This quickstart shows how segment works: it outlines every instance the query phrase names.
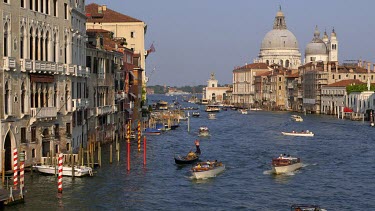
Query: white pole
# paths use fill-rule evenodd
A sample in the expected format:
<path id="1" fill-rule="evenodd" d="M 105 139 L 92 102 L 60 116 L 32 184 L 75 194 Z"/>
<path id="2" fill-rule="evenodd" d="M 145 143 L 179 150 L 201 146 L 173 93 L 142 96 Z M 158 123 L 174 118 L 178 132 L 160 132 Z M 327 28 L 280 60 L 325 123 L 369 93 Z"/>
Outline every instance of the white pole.
<path id="1" fill-rule="evenodd" d="M 190 113 L 188 111 L 188 132 L 190 132 Z"/>

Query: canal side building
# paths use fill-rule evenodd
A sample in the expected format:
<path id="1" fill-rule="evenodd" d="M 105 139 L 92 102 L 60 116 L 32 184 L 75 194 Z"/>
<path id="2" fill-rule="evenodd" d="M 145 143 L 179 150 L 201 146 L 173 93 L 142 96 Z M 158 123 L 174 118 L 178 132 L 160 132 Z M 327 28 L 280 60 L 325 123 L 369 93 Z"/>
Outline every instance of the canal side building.
<path id="1" fill-rule="evenodd" d="M 86 20 L 83 1 L 13 1 L 7 0 L 1 2 L 2 14 L 0 21 L 0 33 L 4 35 L 0 41 L 1 49 L 0 53 L 1 81 L 0 116 L 1 120 L 0 133 L 0 142 L 5 154 L 2 169 L 11 170 L 13 165 L 12 152 L 14 148 L 25 153 L 25 165 L 29 166 L 40 161 L 41 157 L 60 152 L 66 153 L 83 142 L 87 136 L 85 124 L 72 124 L 86 109 L 89 101 L 85 97 L 87 86 L 87 80 L 90 75 L 89 70 L 86 66 L 86 48 L 85 43 L 86 37 L 85 20 Z"/>
<path id="2" fill-rule="evenodd" d="M 211 73 L 210 78 L 207 82 L 207 86 L 203 88 L 203 100 L 205 100 L 209 102 L 210 103 L 223 103 L 227 101 L 227 93 L 230 89 L 230 87 L 224 86 L 222 87 L 218 86 L 218 81 L 215 77 L 215 73 Z"/>

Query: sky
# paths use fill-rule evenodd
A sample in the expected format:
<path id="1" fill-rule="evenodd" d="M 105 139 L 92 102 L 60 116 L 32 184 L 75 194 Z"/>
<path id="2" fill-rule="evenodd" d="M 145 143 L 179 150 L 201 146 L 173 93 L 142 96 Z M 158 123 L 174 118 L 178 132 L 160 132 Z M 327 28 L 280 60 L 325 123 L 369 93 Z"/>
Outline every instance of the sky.
<path id="1" fill-rule="evenodd" d="M 302 57 L 304 57 L 304 50 L 307 44 L 312 40 L 316 24 L 322 34 L 326 30 L 329 36 L 334 26 L 338 41 L 339 59 L 340 64 L 345 60 L 361 60 L 375 63 L 375 10 L 375 0 L 316 0 L 312 1 L 302 0 L 191 0 L 184 1 L 180 0 L 86 0 L 86 4 L 95 3 L 102 5 L 107 5 L 108 8 L 143 21 L 147 24 L 147 31 L 145 37 L 145 45 L 147 49 L 153 42 L 156 51 L 148 56 L 146 62 L 146 74 L 149 78 L 148 85 L 189 86 L 206 85 L 211 73 L 214 73 L 220 85 L 232 84 L 232 72 L 235 66 L 243 66 L 247 63 L 252 63 L 258 55 L 261 43 L 265 34 L 272 29 L 274 19 L 280 5 L 285 16 L 287 27 L 297 38 Z"/>

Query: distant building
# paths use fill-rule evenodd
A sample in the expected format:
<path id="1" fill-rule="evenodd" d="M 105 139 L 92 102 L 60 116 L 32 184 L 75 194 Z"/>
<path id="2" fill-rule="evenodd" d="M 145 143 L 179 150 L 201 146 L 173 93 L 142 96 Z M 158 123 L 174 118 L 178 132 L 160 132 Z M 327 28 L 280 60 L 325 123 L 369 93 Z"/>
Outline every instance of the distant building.
<path id="1" fill-rule="evenodd" d="M 203 97 L 202 101 L 204 100 L 208 100 L 208 102 L 213 103 L 223 103 L 226 99 L 226 92 L 230 90 L 230 87 L 219 87 L 218 85 L 218 81 L 215 77 L 215 74 L 213 73 L 212 72 L 210 78 L 207 82 L 207 87 L 204 88 L 203 93 Z"/>
<path id="2" fill-rule="evenodd" d="M 258 57 L 254 62 L 257 63 L 265 63 L 268 65 L 277 64 L 283 67 L 294 69 L 296 69 L 300 66 L 301 62 L 301 54 L 299 50 L 298 43 L 297 39 L 292 32 L 287 29 L 284 13 L 280 9 L 276 15 L 273 26 L 273 29 L 266 34 L 263 39 Z"/>
<path id="3" fill-rule="evenodd" d="M 318 26 L 316 26 L 313 39 L 310 43 L 308 43 L 305 49 L 305 63 L 319 61 L 329 61 L 334 62 L 338 61 L 338 42 L 336 34 L 333 28 L 330 39 L 329 39 L 327 34 L 325 31 L 322 40 L 320 37 L 320 33 L 317 27 Z"/>

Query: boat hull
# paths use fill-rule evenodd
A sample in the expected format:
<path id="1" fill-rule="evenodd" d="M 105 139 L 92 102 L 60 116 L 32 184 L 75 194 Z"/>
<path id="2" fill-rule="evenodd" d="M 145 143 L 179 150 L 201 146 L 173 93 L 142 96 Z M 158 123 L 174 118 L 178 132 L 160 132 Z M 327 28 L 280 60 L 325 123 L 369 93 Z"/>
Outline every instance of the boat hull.
<path id="1" fill-rule="evenodd" d="M 292 136 L 299 136 L 308 137 L 312 137 L 315 135 L 312 133 L 294 133 L 286 132 L 282 132 L 283 135 Z"/>
<path id="2" fill-rule="evenodd" d="M 188 160 L 181 156 L 177 156 L 173 159 L 175 159 L 175 163 L 181 165 L 188 164 L 192 164 L 198 161 L 199 160 L 199 156 L 196 157 L 196 158 Z"/>
<path id="3" fill-rule="evenodd" d="M 208 178 L 217 177 L 215 176 L 221 173 L 225 170 L 225 165 L 221 165 L 221 166 L 216 167 L 212 169 L 204 171 L 198 171 L 194 172 L 193 170 L 192 174 L 193 178 L 198 179 L 204 179 Z"/>
<path id="4" fill-rule="evenodd" d="M 35 169 L 37 169 L 37 171 L 43 174 L 47 174 L 54 175 L 58 173 L 58 167 L 47 165 L 37 165 L 39 166 L 34 166 Z M 77 177 L 88 176 L 92 176 L 92 168 L 84 166 L 75 166 L 74 169 L 74 176 Z M 63 172 L 62 170 L 63 176 L 72 176 L 72 167 L 67 166 L 63 166 Z"/>
<path id="5" fill-rule="evenodd" d="M 293 164 L 285 166 L 272 166 L 272 169 L 275 174 L 283 174 L 295 171 L 296 170 L 302 168 L 302 163 L 296 163 L 294 164 Z"/>

